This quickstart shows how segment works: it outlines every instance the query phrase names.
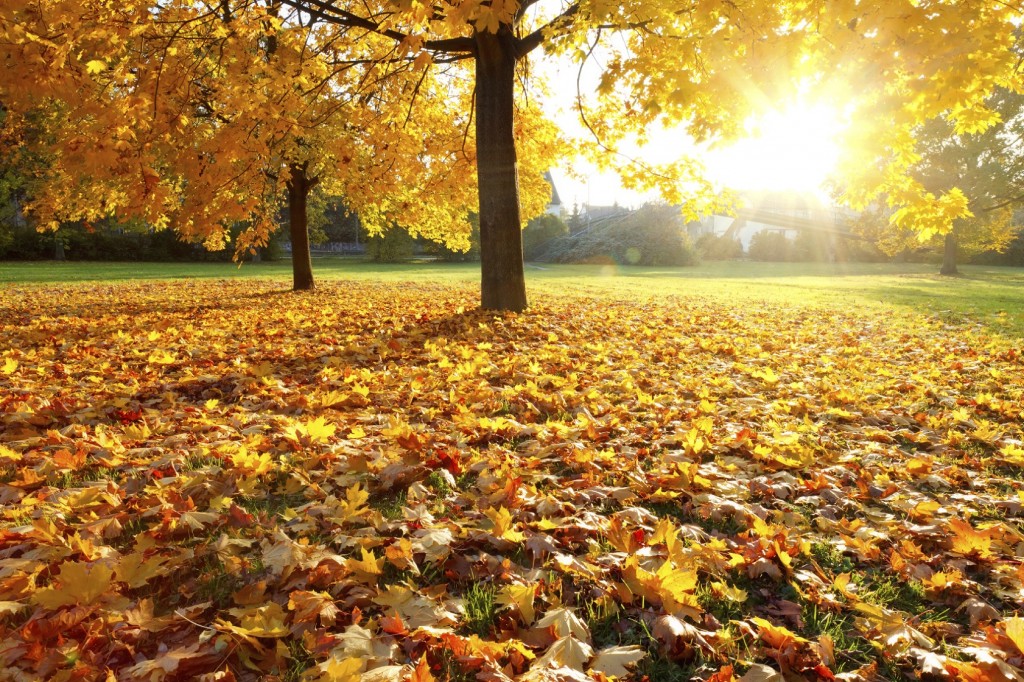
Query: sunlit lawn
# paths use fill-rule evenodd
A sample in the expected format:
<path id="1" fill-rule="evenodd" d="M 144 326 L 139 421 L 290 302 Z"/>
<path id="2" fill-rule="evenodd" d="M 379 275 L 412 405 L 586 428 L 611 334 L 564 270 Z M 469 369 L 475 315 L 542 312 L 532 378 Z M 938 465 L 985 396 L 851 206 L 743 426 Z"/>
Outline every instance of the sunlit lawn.
<path id="1" fill-rule="evenodd" d="M 804 305 L 884 311 L 919 312 L 955 322 L 981 324 L 988 329 L 1016 337 L 1024 337 L 1024 268 L 961 266 L 963 276 L 956 278 L 940 277 L 934 264 L 825 264 L 738 262 L 708 262 L 692 268 L 649 268 L 612 265 L 571 265 L 527 264 L 528 286 L 541 292 L 596 291 L 626 296 L 697 295 L 715 300 L 758 305 Z M 222 263 L 84 263 L 78 262 L 0 263 L 0 282 L 26 282 L 95 281 L 139 279 L 290 277 L 290 263 L 285 260 L 269 263 L 237 265 Z M 322 280 L 477 282 L 480 265 L 425 262 L 389 265 L 375 264 L 353 257 L 323 257 L 314 259 L 314 274 Z"/>

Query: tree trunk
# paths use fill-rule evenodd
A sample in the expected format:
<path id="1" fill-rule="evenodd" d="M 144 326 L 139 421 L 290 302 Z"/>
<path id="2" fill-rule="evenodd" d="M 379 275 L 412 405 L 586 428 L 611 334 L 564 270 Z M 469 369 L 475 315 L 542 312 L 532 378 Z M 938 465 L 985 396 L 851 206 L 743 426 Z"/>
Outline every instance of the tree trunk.
<path id="1" fill-rule="evenodd" d="M 315 182 L 307 177 L 305 164 L 293 164 L 290 168 L 290 177 L 287 185 L 289 206 L 288 205 L 290 238 L 292 246 L 293 290 L 311 290 L 315 289 L 312 271 L 307 218 L 307 200 L 309 193 Z"/>
<path id="2" fill-rule="evenodd" d="M 940 275 L 955 276 L 959 275 L 956 259 L 957 251 L 957 241 L 954 229 L 949 231 L 945 236 L 943 262 L 940 271 Z"/>
<path id="3" fill-rule="evenodd" d="M 516 58 L 513 35 L 509 27 L 503 25 L 497 34 L 482 32 L 476 34 L 476 121 L 481 263 L 481 306 L 486 309 L 521 311 L 527 307 L 523 256 L 517 161 L 514 133 L 514 83 Z"/>
<path id="4" fill-rule="evenodd" d="M 61 235 L 54 233 L 55 245 L 55 260 L 60 261 L 65 261 L 66 259 L 64 240 Z"/>

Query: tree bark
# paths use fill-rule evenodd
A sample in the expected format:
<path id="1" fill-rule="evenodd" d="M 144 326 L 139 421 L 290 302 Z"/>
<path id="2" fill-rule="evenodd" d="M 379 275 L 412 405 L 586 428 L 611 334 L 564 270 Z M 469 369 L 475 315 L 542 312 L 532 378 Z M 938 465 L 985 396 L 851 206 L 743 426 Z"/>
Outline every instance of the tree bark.
<path id="1" fill-rule="evenodd" d="M 307 168 L 305 164 L 293 164 L 290 168 L 290 175 L 287 187 L 288 191 L 288 206 L 290 238 L 292 246 L 293 291 L 311 290 L 315 288 L 312 270 L 307 218 L 307 201 L 310 190 L 316 183 L 307 176 Z"/>
<path id="2" fill-rule="evenodd" d="M 957 240 L 955 230 L 951 230 L 945 236 L 944 244 L 943 261 L 940 271 L 940 275 L 951 276 L 956 276 L 960 274 L 957 265 Z"/>
<path id="3" fill-rule="evenodd" d="M 527 306 L 523 258 L 517 160 L 514 136 L 514 92 L 516 53 L 514 38 L 510 27 L 503 25 L 498 33 L 476 33 L 476 126 L 481 262 L 481 304 L 484 309 L 523 311 Z"/>

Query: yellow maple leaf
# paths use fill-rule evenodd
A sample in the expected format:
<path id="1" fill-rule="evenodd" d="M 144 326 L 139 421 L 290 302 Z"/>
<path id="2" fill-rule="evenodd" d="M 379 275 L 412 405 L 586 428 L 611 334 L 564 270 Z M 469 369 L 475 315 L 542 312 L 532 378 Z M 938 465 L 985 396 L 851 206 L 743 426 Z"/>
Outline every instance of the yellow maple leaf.
<path id="1" fill-rule="evenodd" d="M 77 604 L 86 605 L 97 601 L 109 591 L 112 581 L 114 570 L 106 564 L 95 562 L 65 562 L 61 567 L 57 580 L 59 587 L 50 587 L 36 591 L 32 598 L 33 602 L 49 609 L 53 609 Z"/>
<path id="2" fill-rule="evenodd" d="M 1024 618 L 1015 617 L 1004 620 L 1005 630 L 1007 635 L 1014 643 L 1020 652 L 1024 654 Z"/>
<path id="3" fill-rule="evenodd" d="M 92 75 L 100 73 L 107 69 L 107 65 L 104 61 L 97 59 L 87 61 L 86 66 L 86 70 L 88 74 Z"/>
<path id="4" fill-rule="evenodd" d="M 346 567 L 358 576 L 361 581 L 375 583 L 376 577 L 382 574 L 385 561 L 385 557 L 377 558 L 371 550 L 361 549 L 362 559 L 349 558 L 346 562 Z"/>
<path id="5" fill-rule="evenodd" d="M 0 367 L 0 372 L 8 375 L 13 374 L 19 365 L 18 361 L 11 357 L 6 357 L 3 365 L 4 366 Z"/>
<path id="6" fill-rule="evenodd" d="M 808 640 L 802 637 L 782 626 L 777 626 L 762 618 L 755 617 L 750 620 L 758 627 L 758 634 L 764 642 L 774 649 L 783 649 L 788 645 L 795 642 L 802 643 L 808 642 Z"/>
<path id="7" fill-rule="evenodd" d="M 251 453 L 243 444 L 231 457 L 232 464 L 237 468 L 245 472 L 258 475 L 268 472 L 273 468 L 274 464 L 272 457 L 269 453 Z"/>
<path id="8" fill-rule="evenodd" d="M 319 668 L 321 672 L 320 676 L 316 678 L 317 682 L 359 682 L 366 664 L 362 659 L 351 657 L 340 659 L 332 656 L 327 662 L 320 664 Z"/>
<path id="9" fill-rule="evenodd" d="M 150 579 L 167 573 L 169 569 L 164 566 L 168 558 L 156 555 L 147 559 L 143 552 L 135 552 L 121 557 L 115 570 L 115 577 L 117 581 L 126 583 L 130 588 L 134 589 L 144 586 Z"/>
<path id="10" fill-rule="evenodd" d="M 274 601 L 263 605 L 245 608 L 228 609 L 229 614 L 239 619 L 238 625 L 218 619 L 214 624 L 218 629 L 247 637 L 266 638 L 286 637 L 291 632 L 285 623 L 286 615 L 282 607 Z"/>
<path id="11" fill-rule="evenodd" d="M 967 522 L 954 518 L 949 521 L 949 527 L 953 534 L 951 541 L 951 551 L 962 556 L 974 556 L 980 559 L 992 557 L 991 551 L 992 537 L 988 531 L 977 531 Z"/>
<path id="12" fill-rule="evenodd" d="M 511 542 L 521 542 L 526 538 L 523 533 L 513 529 L 514 521 L 511 511 L 503 506 L 497 509 L 492 508 L 485 511 L 485 515 L 492 523 L 490 531 L 497 538 Z"/>
<path id="13" fill-rule="evenodd" d="M 325 418 L 321 416 L 305 424 L 303 428 L 311 443 L 325 442 L 336 432 L 336 425 L 327 422 Z"/>
<path id="14" fill-rule="evenodd" d="M 534 606 L 534 602 L 536 586 L 532 584 L 520 585 L 511 584 L 504 587 L 497 596 L 497 602 L 503 606 L 517 608 L 525 625 L 530 625 L 534 620 L 536 616 Z"/>
<path id="15" fill-rule="evenodd" d="M 553 628 L 555 635 L 559 637 L 565 637 L 572 636 L 578 639 L 585 640 L 590 639 L 590 632 L 585 622 L 578 616 L 572 608 L 563 607 L 548 610 L 536 624 L 537 628 Z"/>

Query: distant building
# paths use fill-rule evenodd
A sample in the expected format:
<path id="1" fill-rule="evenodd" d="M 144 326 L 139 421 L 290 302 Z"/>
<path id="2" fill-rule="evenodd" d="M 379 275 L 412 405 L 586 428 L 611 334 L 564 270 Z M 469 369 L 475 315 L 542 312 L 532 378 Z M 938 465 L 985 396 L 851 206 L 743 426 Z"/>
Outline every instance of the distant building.
<path id="1" fill-rule="evenodd" d="M 810 229 L 827 233 L 846 232 L 846 222 L 856 214 L 843 208 L 828 204 L 814 194 L 791 192 L 750 192 L 740 195 L 739 208 L 735 217 L 716 214 L 706 216 L 688 226 L 689 235 L 695 239 L 707 233 L 739 240 L 745 251 L 749 249 L 752 236 L 760 232 L 776 232 L 793 239 L 800 231 Z"/>
<path id="2" fill-rule="evenodd" d="M 561 217 L 563 213 L 563 205 L 552 175 L 550 171 L 545 171 L 544 177 L 551 187 L 551 198 L 545 210 L 546 213 L 557 217 Z"/>

